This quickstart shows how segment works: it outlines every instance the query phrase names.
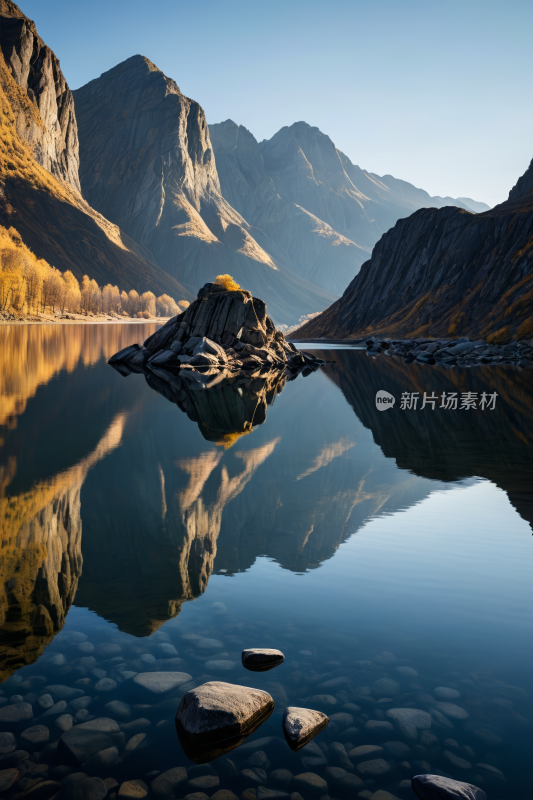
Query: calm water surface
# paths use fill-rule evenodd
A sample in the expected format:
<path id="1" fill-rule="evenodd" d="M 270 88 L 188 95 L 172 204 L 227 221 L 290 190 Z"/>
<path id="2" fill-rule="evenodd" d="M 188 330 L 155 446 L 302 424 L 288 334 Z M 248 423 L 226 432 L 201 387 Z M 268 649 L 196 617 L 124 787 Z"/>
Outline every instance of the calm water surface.
<path id="1" fill-rule="evenodd" d="M 360 350 L 315 351 L 331 362 L 317 372 L 284 385 L 273 378 L 196 393 L 136 374 L 124 378 L 105 363 L 117 349 L 146 337 L 154 326 L 1 326 L 0 331 L 0 519 L 2 534 L 0 629 L 0 731 L 0 770 L 17 767 L 20 777 L 4 796 L 17 798 L 41 781 L 62 781 L 62 797 L 90 798 L 75 783 L 90 774 L 104 779 L 112 800 L 125 780 L 142 781 L 133 794 L 123 787 L 120 797 L 180 798 L 197 791 L 201 800 L 223 789 L 250 800 L 273 796 L 260 787 L 290 793 L 297 787 L 288 774 L 315 773 L 327 782 L 327 790 L 298 789 L 305 799 L 370 797 L 381 788 L 398 798 L 415 798 L 407 779 L 421 772 L 442 773 L 483 787 L 491 800 L 531 797 L 533 600 L 533 374 L 510 367 L 452 370 L 404 363 L 384 356 L 372 361 Z M 207 765 L 195 765 L 182 751 L 172 721 L 183 692 L 210 679 L 267 689 L 277 702 L 274 713 L 244 745 Z M 67 763 L 56 743 L 67 727 L 105 717 L 111 750 L 84 763 Z M 287 705 L 316 708 L 330 715 L 330 725 L 300 753 L 291 753 L 282 736 L 281 717 Z M 495 410 L 400 409 L 401 393 L 497 393 Z M 184 683 L 166 695 L 141 694 L 132 676 L 149 671 L 185 672 Z M 282 648 L 286 662 L 268 673 L 250 673 L 240 665 L 243 647 Z M 431 728 L 411 734 L 389 710 L 416 708 L 431 713 Z M 154 779 L 173 767 L 187 767 L 187 776 L 166 796 Z M 387 413 L 376 410 L 375 395 L 380 388 L 393 394 L 398 402 Z M 368 744 L 380 747 L 363 767 L 349 752 Z M 26 709 L 27 720 L 5 721 L 9 706 Z M 40 790 L 39 800 L 51 798 L 59 788 L 56 782 Z M 24 731 L 43 725 L 38 742 Z"/>

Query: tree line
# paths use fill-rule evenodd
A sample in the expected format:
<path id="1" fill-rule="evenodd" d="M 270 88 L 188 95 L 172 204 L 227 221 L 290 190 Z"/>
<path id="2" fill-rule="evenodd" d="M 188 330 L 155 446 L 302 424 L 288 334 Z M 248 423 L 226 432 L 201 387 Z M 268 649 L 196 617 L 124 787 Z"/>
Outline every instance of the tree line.
<path id="1" fill-rule="evenodd" d="M 188 300 L 176 300 L 165 293 L 157 298 L 151 290 L 140 294 L 134 288 L 128 292 L 110 284 L 100 287 L 96 281 L 85 275 L 80 283 L 74 274 L 69 270 L 62 272 L 36 256 L 26 247 L 17 231 L 12 227 L 8 229 L 0 225 L 0 312 L 14 312 L 22 314 L 67 312 L 91 315 L 100 313 L 142 318 L 175 316 L 189 306 Z"/>

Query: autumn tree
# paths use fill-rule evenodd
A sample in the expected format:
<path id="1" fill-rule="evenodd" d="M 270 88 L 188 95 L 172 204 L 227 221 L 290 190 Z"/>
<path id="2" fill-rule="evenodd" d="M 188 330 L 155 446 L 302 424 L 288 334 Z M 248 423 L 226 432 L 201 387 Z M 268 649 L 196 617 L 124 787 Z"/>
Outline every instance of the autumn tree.
<path id="1" fill-rule="evenodd" d="M 128 294 L 128 307 L 127 309 L 130 316 L 135 317 L 140 310 L 140 298 L 138 292 L 134 290 L 130 290 Z"/>
<path id="2" fill-rule="evenodd" d="M 155 296 L 151 291 L 147 291 L 141 295 L 140 300 L 141 310 L 145 316 L 151 317 L 155 317 L 156 313 L 156 300 Z"/>

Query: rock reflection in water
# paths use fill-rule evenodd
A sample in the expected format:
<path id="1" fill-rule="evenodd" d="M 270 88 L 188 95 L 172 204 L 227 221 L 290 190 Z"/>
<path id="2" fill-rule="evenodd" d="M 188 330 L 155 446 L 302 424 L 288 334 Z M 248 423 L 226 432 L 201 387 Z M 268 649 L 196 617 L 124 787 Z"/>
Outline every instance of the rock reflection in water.
<path id="1" fill-rule="evenodd" d="M 169 384 L 148 371 L 144 373 L 147 383 L 180 408 L 192 421 L 197 423 L 200 430 L 205 439 L 229 447 L 241 436 L 251 433 L 254 427 L 265 422 L 267 414 L 267 407 L 272 405 L 277 394 L 281 393 L 286 383 L 286 375 L 277 370 L 251 379 L 244 373 L 236 375 L 226 371 L 216 376 L 217 382 L 206 389 L 203 385 L 178 379 L 175 384 Z"/>
<path id="2" fill-rule="evenodd" d="M 202 595 L 213 572 L 232 573 L 248 569 L 260 555 L 268 555 L 286 568 L 299 572 L 316 567 L 334 554 L 338 546 L 371 515 L 411 504 L 431 491 L 431 483 L 406 475 L 386 464 L 374 446 L 358 437 L 361 426 L 341 397 L 325 413 L 319 402 L 309 402 L 309 392 L 328 385 L 317 375 L 287 383 L 277 372 L 255 378 L 227 377 L 208 389 L 192 389 L 180 380 L 177 391 L 169 383 L 147 375 L 147 383 L 171 403 L 157 397 L 157 405 L 141 411 L 130 427 L 122 448 L 86 484 L 84 509 L 84 570 L 76 601 L 117 624 L 122 630 L 143 637 L 180 612 L 183 603 Z M 292 395 L 273 423 L 266 411 L 283 388 Z M 115 377 L 116 381 L 142 391 L 144 383 Z"/>

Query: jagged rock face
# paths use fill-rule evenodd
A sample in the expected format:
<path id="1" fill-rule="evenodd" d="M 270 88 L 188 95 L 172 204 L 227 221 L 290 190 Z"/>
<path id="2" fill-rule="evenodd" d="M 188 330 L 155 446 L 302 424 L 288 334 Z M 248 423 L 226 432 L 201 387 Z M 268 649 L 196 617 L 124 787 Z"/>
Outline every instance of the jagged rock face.
<path id="1" fill-rule="evenodd" d="M 523 197 L 533 191 L 533 158 L 526 172 L 519 178 L 519 179 L 514 187 L 510 190 L 508 200 L 515 200 Z"/>
<path id="2" fill-rule="evenodd" d="M 367 257 L 367 252 L 345 236 L 341 235 L 326 222 L 306 209 L 306 198 L 299 196 L 297 201 L 288 200 L 267 171 L 261 146 L 249 131 L 229 120 L 223 123 L 211 125 L 210 131 L 223 193 L 225 198 L 252 224 L 261 231 L 264 237 L 258 239 L 268 251 L 303 277 L 328 291 L 339 294 Z"/>
<path id="3" fill-rule="evenodd" d="M 315 357 L 297 351 L 295 347 L 287 342 L 282 332 L 277 330 L 266 311 L 266 304 L 243 289 L 229 290 L 216 283 L 208 283 L 199 291 L 197 299 L 184 313 L 173 318 L 146 340 L 143 347 L 132 345 L 115 354 L 108 362 L 125 376 L 131 371 L 151 370 L 155 375 L 179 388 L 180 379 L 194 382 L 198 388 L 211 388 L 228 375 L 246 371 L 251 377 L 275 369 L 295 374 L 305 368 L 316 369 L 321 361 Z M 174 373 L 181 369 L 179 376 Z"/>
<path id="4" fill-rule="evenodd" d="M 192 299 L 192 294 L 156 265 L 153 255 L 89 206 L 79 193 L 77 157 L 77 139 L 72 97 L 55 57 L 38 36 L 34 25 L 9 0 L 0 0 L 0 113 L 2 120 L 2 156 L 0 160 L 0 225 L 15 227 L 25 244 L 38 256 L 62 271 L 71 270 L 80 279 L 87 273 L 101 284 L 116 283 L 122 288 L 167 293 L 177 299 Z"/>
<path id="5" fill-rule="evenodd" d="M 495 341 L 502 343 L 513 337 L 530 339 L 533 332 L 527 322 L 531 314 L 530 292 L 533 286 L 533 241 L 531 237 L 533 222 L 533 191 L 523 195 L 519 187 L 527 188 L 529 170 L 512 192 L 513 198 L 485 213 L 474 215 L 457 208 L 424 209 L 397 223 L 377 244 L 370 259 L 350 284 L 341 298 L 322 314 L 298 330 L 296 335 L 303 337 L 354 337 L 375 332 L 388 335 L 413 336 L 465 335 L 485 338 L 490 334 L 497 334 Z"/>
<path id="6" fill-rule="evenodd" d="M 469 206 L 451 198 L 430 197 L 428 193 L 392 176 L 379 177 L 355 166 L 334 144 L 329 137 L 302 121 L 281 129 L 272 139 L 259 143 L 247 129 L 229 120 L 209 127 L 223 195 L 249 222 L 261 230 L 266 238 L 258 239 L 265 248 L 302 276 L 329 291 L 340 293 L 358 271 L 380 236 L 402 218 L 422 207 L 439 207 L 452 204 L 465 208 Z"/>
<path id="7" fill-rule="evenodd" d="M 319 310 L 326 293 L 300 279 L 271 257 L 255 239 L 256 232 L 222 196 L 208 129 L 203 110 L 196 102 L 184 96 L 175 83 L 144 57 L 135 55 L 74 93 L 80 134 L 81 180 L 84 195 L 92 205 L 153 253 L 159 265 L 190 288 L 215 277 L 218 272 L 229 272 L 239 281 L 251 286 L 254 293 L 265 297 L 278 320 L 296 319 L 303 313 Z"/>
<path id="8" fill-rule="evenodd" d="M 35 120 L 28 120 L 22 112 L 17 115 L 17 134 L 31 145 L 37 162 L 55 176 L 67 182 L 75 190 L 80 191 L 79 174 L 79 149 L 77 125 L 72 94 L 61 71 L 58 58 L 38 35 L 34 22 L 26 17 L 11 0 L 0 0 L 0 47 L 7 65 L 17 85 L 26 92 L 37 110 L 42 124 Z"/>

